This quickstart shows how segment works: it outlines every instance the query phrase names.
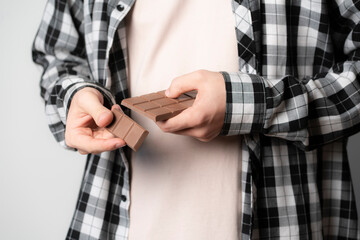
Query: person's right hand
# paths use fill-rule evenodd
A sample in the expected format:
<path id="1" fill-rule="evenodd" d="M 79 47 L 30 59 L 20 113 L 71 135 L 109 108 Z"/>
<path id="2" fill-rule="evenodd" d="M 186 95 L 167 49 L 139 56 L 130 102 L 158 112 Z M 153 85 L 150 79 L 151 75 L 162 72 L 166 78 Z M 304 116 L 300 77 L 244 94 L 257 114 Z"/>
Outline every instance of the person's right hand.
<path id="1" fill-rule="evenodd" d="M 116 137 L 104 128 L 111 123 L 113 119 L 113 115 L 111 111 L 102 105 L 104 101 L 102 94 L 94 88 L 87 87 L 80 90 L 74 95 L 68 112 L 65 136 L 65 142 L 67 146 L 77 149 L 81 154 L 87 154 L 91 153 L 95 154 L 116 149 L 124 146 L 125 144 L 124 140 Z M 120 105 L 115 105 L 111 108 L 117 108 L 121 111 Z"/>

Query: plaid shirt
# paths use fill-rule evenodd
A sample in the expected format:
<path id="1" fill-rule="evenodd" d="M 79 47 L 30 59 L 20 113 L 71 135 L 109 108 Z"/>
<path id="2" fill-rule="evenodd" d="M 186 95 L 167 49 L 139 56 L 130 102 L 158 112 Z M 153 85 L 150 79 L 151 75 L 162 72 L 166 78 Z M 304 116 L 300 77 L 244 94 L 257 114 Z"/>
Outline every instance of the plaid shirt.
<path id="1" fill-rule="evenodd" d="M 346 151 L 346 137 L 357 132 L 360 120 L 359 72 L 360 68 L 360 5 L 359 1 L 343 0 L 290 1 L 282 0 L 231 0 L 227 3 L 232 5 L 238 48 L 239 72 L 223 73 L 226 84 L 227 97 L 225 122 L 222 131 L 223 135 L 243 135 L 242 154 L 242 209 L 240 235 L 242 239 L 258 238 L 309 239 L 360 239 L 355 202 Z M 80 89 L 87 86 L 94 87 L 103 93 L 108 106 L 128 96 L 126 69 L 127 54 L 124 18 L 132 7 L 134 0 L 83 1 L 75 0 L 49 0 L 33 46 L 33 60 L 45 68 L 41 80 L 41 95 L 44 99 L 49 126 L 57 141 L 66 147 L 64 137 L 67 111 L 73 95 Z M 97 155 L 88 155 L 87 162 L 76 208 L 67 239 L 128 239 L 130 190 L 128 161 L 122 149 Z"/>

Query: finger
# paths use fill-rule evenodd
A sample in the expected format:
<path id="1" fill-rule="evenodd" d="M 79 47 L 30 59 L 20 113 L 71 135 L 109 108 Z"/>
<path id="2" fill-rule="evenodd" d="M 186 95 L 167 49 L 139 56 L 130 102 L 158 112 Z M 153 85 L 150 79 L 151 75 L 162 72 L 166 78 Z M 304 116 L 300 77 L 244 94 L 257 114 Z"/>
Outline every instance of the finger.
<path id="1" fill-rule="evenodd" d="M 102 99 L 101 99 L 95 94 L 91 92 L 86 92 L 82 98 L 81 97 L 80 104 L 81 108 L 93 118 L 97 126 L 102 127 L 104 127 L 111 123 L 113 119 L 113 115 L 111 111 L 105 107 L 103 106 Z"/>
<path id="2" fill-rule="evenodd" d="M 112 110 L 116 109 L 121 111 L 122 112 L 123 112 L 121 108 L 118 104 L 114 104 L 111 109 Z"/>
<path id="3" fill-rule="evenodd" d="M 112 140 L 107 142 L 109 143 L 107 144 L 112 144 L 116 146 L 113 148 L 106 148 L 102 151 L 108 150 L 112 150 L 123 146 L 126 145 L 125 141 L 122 139 L 115 136 L 107 130 L 103 128 L 101 129 L 92 130 L 91 128 L 82 128 L 80 129 L 75 129 L 72 131 L 66 131 L 65 135 L 66 143 L 69 147 L 72 147 L 78 149 L 81 154 L 88 154 L 91 149 L 90 143 L 88 142 L 92 139 L 105 140 Z M 88 149 L 86 146 L 90 146 Z M 98 147 L 102 148 L 102 146 Z M 113 143 L 110 142 L 113 141 Z"/>
<path id="4" fill-rule="evenodd" d="M 93 137 L 99 139 L 108 139 L 117 138 L 116 136 L 111 133 L 111 132 L 104 128 L 99 128 L 101 129 L 97 129 L 93 130 Z"/>
<path id="5" fill-rule="evenodd" d="M 194 107 L 190 107 L 182 112 L 176 116 L 169 119 L 165 121 L 159 121 L 155 123 L 160 127 L 162 131 L 171 133 L 186 129 L 191 128 L 197 127 L 201 122 L 201 117 L 198 110 L 197 112 L 195 107 L 195 110 Z"/>
<path id="6" fill-rule="evenodd" d="M 90 136 L 84 135 L 78 135 L 76 138 L 76 143 L 74 147 L 78 149 L 80 151 L 78 152 L 95 153 L 100 153 L 102 152 L 114 150 L 121 147 L 125 146 L 125 142 L 122 140 L 118 138 L 106 139 L 97 139 Z"/>
<path id="7" fill-rule="evenodd" d="M 183 93 L 188 92 L 194 90 L 198 90 L 199 84 L 203 78 L 204 76 L 203 70 L 198 71 L 183 75 L 174 79 L 171 84 L 169 88 L 165 91 L 166 96 L 171 98 L 175 98 L 179 96 Z"/>
<path id="8" fill-rule="evenodd" d="M 79 153 L 83 155 L 85 155 L 89 153 L 81 150 L 78 150 Z"/>

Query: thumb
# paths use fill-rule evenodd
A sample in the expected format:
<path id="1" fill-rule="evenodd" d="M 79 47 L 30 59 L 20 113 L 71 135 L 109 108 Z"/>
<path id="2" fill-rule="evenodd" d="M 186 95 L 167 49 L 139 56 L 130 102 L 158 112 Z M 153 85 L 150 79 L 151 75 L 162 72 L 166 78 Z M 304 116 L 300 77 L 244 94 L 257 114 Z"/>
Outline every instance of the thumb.
<path id="1" fill-rule="evenodd" d="M 113 118 L 113 114 L 110 110 L 103 106 L 103 97 L 101 93 L 97 91 L 97 92 L 90 91 L 85 94 L 84 95 L 81 102 L 81 107 L 83 111 L 90 115 L 94 120 L 97 126 L 101 127 L 105 127 L 112 122 Z"/>
<path id="2" fill-rule="evenodd" d="M 174 98 L 178 97 L 183 93 L 189 92 L 193 90 L 198 90 L 199 84 L 203 76 L 202 75 L 201 71 L 202 70 L 183 75 L 174 79 L 170 85 L 170 86 L 165 92 L 165 93 L 167 97 Z"/>

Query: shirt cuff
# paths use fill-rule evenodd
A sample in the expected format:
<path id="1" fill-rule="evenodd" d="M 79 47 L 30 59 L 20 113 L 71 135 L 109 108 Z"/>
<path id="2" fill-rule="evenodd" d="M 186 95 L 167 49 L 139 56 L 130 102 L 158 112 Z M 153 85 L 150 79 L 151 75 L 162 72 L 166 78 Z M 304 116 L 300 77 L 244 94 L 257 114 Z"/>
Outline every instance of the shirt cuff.
<path id="1" fill-rule="evenodd" d="M 61 80 L 61 86 L 59 91 L 56 96 L 58 100 L 56 103 L 56 107 L 58 115 L 61 121 L 65 126 L 68 111 L 72 98 L 76 92 L 86 87 L 92 87 L 100 91 L 104 97 L 104 106 L 110 108 L 114 103 L 115 105 L 115 100 L 110 91 L 98 83 L 91 81 L 82 77 L 74 76 L 67 76 Z"/>
<path id="2" fill-rule="evenodd" d="M 237 72 L 235 73 L 221 72 L 225 80 L 226 94 L 226 110 L 224 123 L 220 135 L 235 135 L 262 132 L 264 124 L 266 111 L 266 84 L 260 76 L 252 74 L 248 74 Z"/>
<path id="3" fill-rule="evenodd" d="M 104 99 L 104 106 L 110 109 L 112 105 L 114 105 L 116 102 L 110 91 L 101 85 L 97 83 L 91 82 L 76 82 L 70 86 L 66 92 L 63 103 L 65 112 L 65 118 L 62 122 L 66 123 L 66 118 L 73 96 L 80 90 L 87 87 L 91 87 L 97 89 L 103 95 Z"/>

